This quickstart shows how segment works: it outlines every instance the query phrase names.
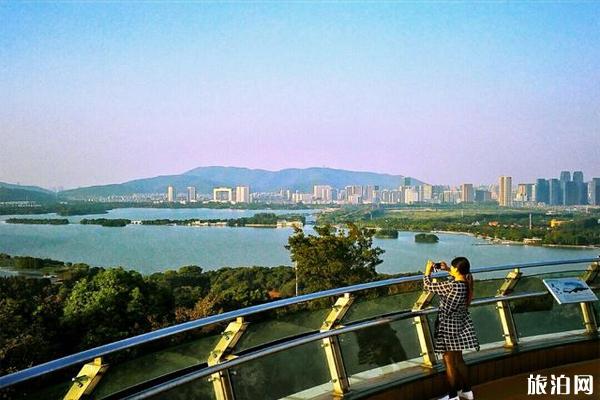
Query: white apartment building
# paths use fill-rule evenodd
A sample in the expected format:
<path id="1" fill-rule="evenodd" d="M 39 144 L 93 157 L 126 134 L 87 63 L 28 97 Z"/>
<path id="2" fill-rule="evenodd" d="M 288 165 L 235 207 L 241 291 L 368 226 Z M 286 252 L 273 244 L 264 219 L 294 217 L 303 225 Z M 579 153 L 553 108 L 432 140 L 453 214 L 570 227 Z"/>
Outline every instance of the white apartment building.
<path id="1" fill-rule="evenodd" d="M 231 188 L 223 187 L 215 187 L 217 188 L 213 188 L 213 201 L 225 203 L 226 202 L 233 202 L 233 191 Z"/>
<path id="2" fill-rule="evenodd" d="M 250 203 L 250 187 L 248 186 L 237 186 L 235 189 L 235 202 L 240 203 Z"/>
<path id="3" fill-rule="evenodd" d="M 175 188 L 171 185 L 169 185 L 167 189 L 167 201 L 170 202 L 175 202 L 176 198 L 176 193 Z"/>

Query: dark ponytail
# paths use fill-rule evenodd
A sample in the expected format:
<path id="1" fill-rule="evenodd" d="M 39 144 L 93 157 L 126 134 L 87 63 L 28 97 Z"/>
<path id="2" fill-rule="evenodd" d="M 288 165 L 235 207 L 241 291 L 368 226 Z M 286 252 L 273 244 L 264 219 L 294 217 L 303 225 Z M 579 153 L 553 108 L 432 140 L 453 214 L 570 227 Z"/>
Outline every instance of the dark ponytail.
<path id="1" fill-rule="evenodd" d="M 472 274 L 470 272 L 470 263 L 466 257 L 457 257 L 452 260 L 451 265 L 455 267 L 461 274 L 465 276 L 466 281 L 467 285 L 467 296 L 466 303 L 467 307 L 470 305 L 473 298 L 473 292 L 474 286 Z"/>

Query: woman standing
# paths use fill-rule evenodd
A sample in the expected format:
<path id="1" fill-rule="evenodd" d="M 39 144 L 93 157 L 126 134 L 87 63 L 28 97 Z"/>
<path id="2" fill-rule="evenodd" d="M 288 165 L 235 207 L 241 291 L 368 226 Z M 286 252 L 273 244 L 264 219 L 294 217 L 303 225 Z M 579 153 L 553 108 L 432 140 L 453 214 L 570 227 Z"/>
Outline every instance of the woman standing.
<path id="1" fill-rule="evenodd" d="M 446 368 L 446 374 L 450 389 L 449 394 L 439 400 L 457 400 L 461 397 L 470 400 L 474 399 L 468 376 L 468 369 L 461 354 L 463 350 L 473 348 L 479 350 L 479 343 L 468 311 L 468 307 L 473 297 L 473 280 L 470 271 L 470 263 L 466 257 L 458 257 L 451 261 L 451 265 L 449 269 L 445 262 L 439 263 L 440 268 L 448 271 L 452 278 L 442 282 L 432 282 L 430 275 L 435 266 L 431 260 L 427 262 L 424 278 L 424 290 L 434 292 L 440 296 L 439 311 L 435 325 L 434 340 L 434 352 L 442 353 Z"/>

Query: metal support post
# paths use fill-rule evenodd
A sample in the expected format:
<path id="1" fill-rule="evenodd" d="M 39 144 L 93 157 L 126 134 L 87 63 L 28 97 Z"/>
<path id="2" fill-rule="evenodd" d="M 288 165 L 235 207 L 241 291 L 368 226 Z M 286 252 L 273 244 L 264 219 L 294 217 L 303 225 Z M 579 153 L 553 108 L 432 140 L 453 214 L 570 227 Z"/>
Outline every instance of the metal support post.
<path id="1" fill-rule="evenodd" d="M 79 400 L 82 396 L 91 394 L 93 390 L 100 380 L 103 374 L 108 369 L 108 364 L 103 364 L 100 356 L 91 362 L 84 365 L 76 377 L 72 379 L 73 384 L 65 396 L 63 400 Z"/>
<path id="2" fill-rule="evenodd" d="M 213 366 L 228 360 L 235 358 L 231 353 L 247 327 L 248 323 L 244 322 L 243 316 L 228 324 L 226 329 L 222 334 L 220 340 L 210 354 L 207 362 L 209 366 Z M 213 385 L 216 400 L 234 400 L 234 395 L 229 370 L 224 370 L 211 375 L 210 379 Z"/>
<path id="3" fill-rule="evenodd" d="M 423 365 L 426 367 L 432 367 L 436 365 L 437 361 L 435 356 L 433 340 L 427 317 L 424 315 L 413 317 L 413 324 L 416 328 L 421 350 L 421 355 L 423 358 Z M 420 311 L 429 306 L 434 296 L 434 292 L 423 291 L 413 306 L 412 311 Z"/>
<path id="4" fill-rule="evenodd" d="M 583 320 L 587 335 L 591 335 L 593 336 L 598 335 L 598 327 L 593 308 L 591 304 L 586 302 L 581 302 L 580 305 Z M 590 264 L 587 269 L 582 276 L 582 280 L 589 284 L 595 279 L 600 271 L 600 262 L 595 262 Z"/>
<path id="5" fill-rule="evenodd" d="M 333 387 L 334 396 L 341 397 L 349 391 L 349 382 L 344 365 L 338 336 L 332 336 L 322 340 L 322 346 L 324 349 Z M 352 304 L 354 299 L 349 293 L 345 293 L 342 297 L 338 298 L 335 304 L 323 323 L 320 329 L 321 332 L 326 332 L 341 326 L 340 323 Z"/>
<path id="6" fill-rule="evenodd" d="M 584 325 L 586 330 L 586 334 L 593 336 L 598 335 L 598 328 L 593 309 L 591 303 L 585 302 L 580 303 L 580 304 Z"/>
<path id="7" fill-rule="evenodd" d="M 582 280 L 589 284 L 590 283 L 595 279 L 600 272 L 600 262 L 594 262 L 590 264 L 581 277 Z"/>
<path id="8" fill-rule="evenodd" d="M 505 342 L 504 347 L 511 348 L 518 346 L 518 335 L 510 307 L 509 301 L 499 301 L 495 304 L 498 311 L 503 331 L 503 335 Z M 522 275 L 522 274 L 518 268 L 517 268 L 510 272 L 509 272 L 503 283 L 497 292 L 497 297 L 508 295 L 512 292 Z"/>

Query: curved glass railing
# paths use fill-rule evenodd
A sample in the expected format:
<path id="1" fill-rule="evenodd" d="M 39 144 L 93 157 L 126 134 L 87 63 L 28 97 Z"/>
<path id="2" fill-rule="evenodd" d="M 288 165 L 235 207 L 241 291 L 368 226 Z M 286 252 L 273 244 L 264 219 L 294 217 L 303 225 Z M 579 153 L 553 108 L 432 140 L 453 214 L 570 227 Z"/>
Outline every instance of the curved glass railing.
<path id="1" fill-rule="evenodd" d="M 307 399 L 330 393 L 344 394 L 384 382 L 386 376 L 418 376 L 423 374 L 423 367 L 435 367 L 439 362 L 433 352 L 432 333 L 438 299 L 422 289 L 422 275 L 414 275 L 340 288 L 288 298 L 217 315 L 165 328 L 105 345 L 0 377 L 0 390 L 23 398 L 44 399 L 77 399 L 86 396 L 99 399 L 160 399 L 277 399 L 289 397 Z M 591 339 L 597 336 L 598 302 L 558 305 L 548 292 L 542 279 L 561 277 L 582 277 L 597 294 L 600 287 L 600 257 L 472 268 L 476 280 L 475 297 L 470 310 L 483 352 L 467 352 L 466 358 L 476 359 L 488 349 L 514 348 L 559 338 Z"/>

